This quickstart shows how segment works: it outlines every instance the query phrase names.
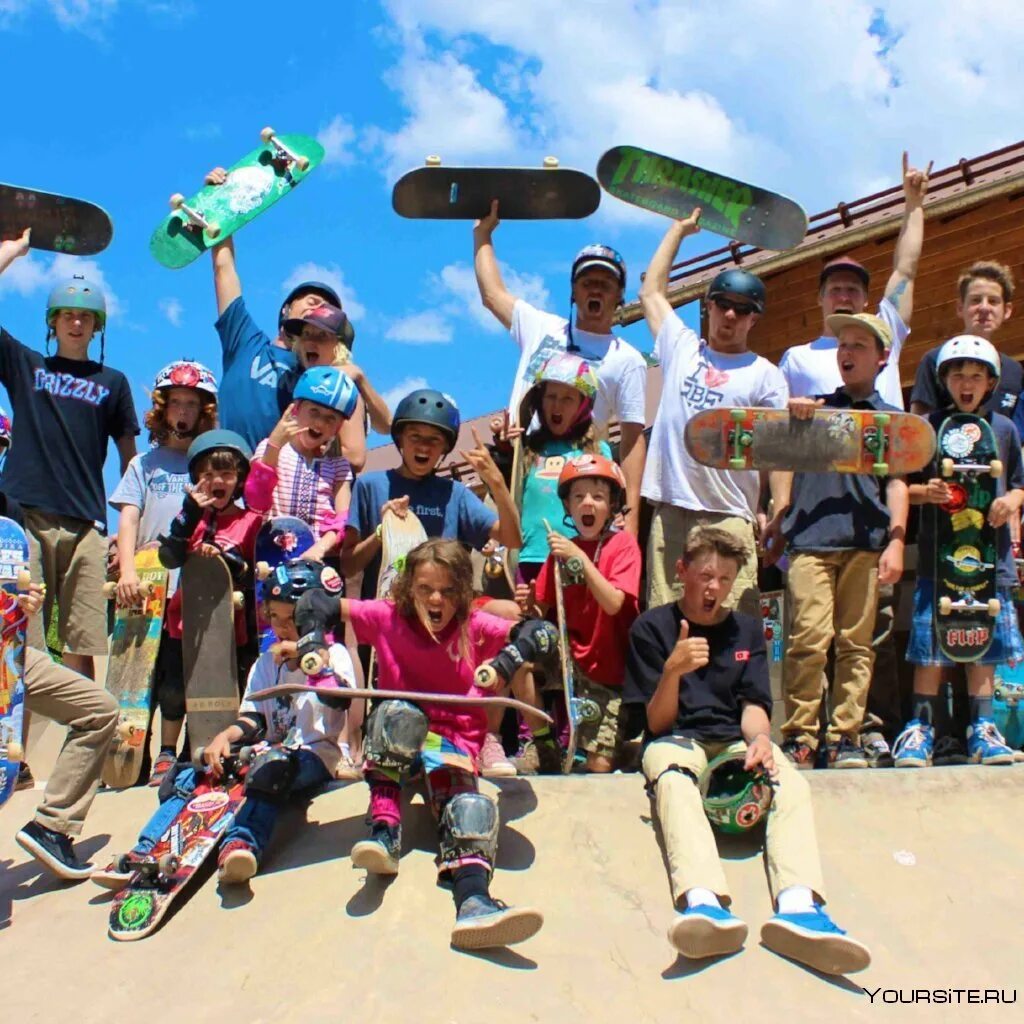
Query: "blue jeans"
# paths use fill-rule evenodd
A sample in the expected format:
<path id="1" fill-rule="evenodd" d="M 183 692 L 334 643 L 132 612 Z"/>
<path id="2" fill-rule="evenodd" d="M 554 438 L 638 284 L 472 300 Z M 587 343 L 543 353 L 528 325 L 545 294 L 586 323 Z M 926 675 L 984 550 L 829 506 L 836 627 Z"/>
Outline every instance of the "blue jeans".
<path id="1" fill-rule="evenodd" d="M 196 769 L 189 764 L 180 768 L 174 778 L 172 795 L 162 802 L 140 833 L 134 852 L 144 855 L 149 853 L 161 838 L 188 802 L 200 779 Z"/>

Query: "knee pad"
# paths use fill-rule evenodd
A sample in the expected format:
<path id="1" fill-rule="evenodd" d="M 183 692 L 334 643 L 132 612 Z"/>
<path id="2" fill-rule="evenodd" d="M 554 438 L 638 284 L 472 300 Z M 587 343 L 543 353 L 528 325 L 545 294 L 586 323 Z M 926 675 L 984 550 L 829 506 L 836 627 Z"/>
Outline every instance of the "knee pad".
<path id="1" fill-rule="evenodd" d="M 645 785 L 645 789 L 648 795 L 651 799 L 655 798 L 657 786 L 663 776 L 670 773 L 678 773 L 690 779 L 699 789 L 700 785 L 700 781 L 694 772 L 677 764 L 672 764 L 664 769 L 652 780 L 648 781 Z"/>
<path id="2" fill-rule="evenodd" d="M 473 855 L 484 858 L 492 867 L 496 856 L 499 821 L 497 805 L 492 799 L 480 793 L 464 792 L 454 796 L 445 804 L 440 817 L 440 850 L 442 863 L 449 863 L 462 857 Z"/>
<path id="3" fill-rule="evenodd" d="M 245 778 L 245 790 L 247 794 L 256 794 L 272 800 L 282 800 L 288 796 L 297 773 L 296 759 L 292 753 L 278 748 L 270 748 L 257 754 L 249 768 Z"/>
<path id="4" fill-rule="evenodd" d="M 542 663 L 550 662 L 557 658 L 559 647 L 559 636 L 557 628 L 549 621 L 537 619 L 528 619 L 516 624 L 510 632 L 509 639 L 519 653 L 521 660 Z"/>
<path id="5" fill-rule="evenodd" d="M 375 707 L 367 722 L 365 746 L 368 759 L 379 767 L 407 771 L 412 767 L 421 750 L 429 729 L 429 724 L 426 714 L 416 705 L 404 700 L 385 700 Z"/>

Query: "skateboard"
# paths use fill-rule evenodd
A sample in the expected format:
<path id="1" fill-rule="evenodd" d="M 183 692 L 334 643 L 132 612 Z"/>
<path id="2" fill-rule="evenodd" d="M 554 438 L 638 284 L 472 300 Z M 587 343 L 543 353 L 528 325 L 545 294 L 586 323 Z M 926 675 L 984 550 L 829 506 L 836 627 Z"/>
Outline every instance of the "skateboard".
<path id="1" fill-rule="evenodd" d="M 625 202 L 676 219 L 687 218 L 697 206 L 701 208 L 700 226 L 731 239 L 772 250 L 786 250 L 797 246 L 806 235 L 808 223 L 807 213 L 792 199 L 700 168 L 688 163 L 632 146 L 619 146 L 604 152 L 598 163 L 597 178 L 603 188 Z"/>
<path id="2" fill-rule="evenodd" d="M 993 720 L 1008 745 L 1016 751 L 1024 747 L 1024 662 L 1020 662 L 1015 665 L 1004 664 L 997 666 L 995 673 L 993 701 Z"/>
<path id="3" fill-rule="evenodd" d="M 404 217 L 419 219 L 479 219 L 488 215 L 492 200 L 499 200 L 499 214 L 502 220 L 529 219 L 579 219 L 593 214 L 600 202 L 600 189 L 596 181 L 584 172 L 560 167 L 557 158 L 546 157 L 541 168 L 473 167 L 442 167 L 440 157 L 427 157 L 426 166 L 409 171 L 398 180 L 393 189 L 392 204 L 395 212 Z"/>
<path id="4" fill-rule="evenodd" d="M 100 207 L 84 200 L 7 184 L 0 184 L 0 239 L 17 238 L 27 228 L 31 228 L 30 247 L 37 249 L 75 255 L 91 255 L 101 252 L 109 245 L 113 234 L 113 226 L 109 215 Z"/>
<path id="5" fill-rule="evenodd" d="M 234 591 L 231 574 L 223 558 L 189 554 L 181 570 L 180 585 L 182 592 L 182 644 L 188 732 L 192 749 L 204 746 L 236 719 L 240 700 L 237 677 L 234 611 L 241 606 L 242 595 Z"/>
<path id="6" fill-rule="evenodd" d="M 760 598 L 760 606 L 762 615 L 771 689 L 774 701 L 783 695 L 782 675 L 785 653 L 785 630 L 784 626 L 785 604 L 785 590 L 761 591 Z"/>
<path id="7" fill-rule="evenodd" d="M 257 626 L 259 637 L 259 648 L 262 654 L 277 641 L 268 621 L 264 618 L 262 609 L 264 581 L 278 566 L 290 560 L 297 559 L 314 544 L 314 536 L 309 525 L 298 517 L 283 516 L 270 519 L 261 527 L 255 542 L 255 556 L 256 579 L 255 588 Z"/>
<path id="8" fill-rule="evenodd" d="M 207 185 L 186 200 L 180 193 L 170 198 L 172 211 L 155 230 L 150 241 L 150 251 L 159 263 L 170 269 L 178 269 L 188 265 L 211 247 L 224 241 L 294 189 L 324 158 L 324 149 L 314 138 L 299 134 L 276 135 L 270 127 L 261 132 L 262 144 L 228 169 L 226 182 L 221 185 Z"/>
<path id="9" fill-rule="evenodd" d="M 922 469 L 933 458 L 936 443 L 934 430 L 924 418 L 910 414 L 851 409 L 818 409 L 811 420 L 792 419 L 787 409 L 718 407 L 700 412 L 686 423 L 684 435 L 685 447 L 694 460 L 711 468 L 734 470 L 783 470 L 797 472 L 836 472 L 884 476 L 904 474 Z"/>
<path id="10" fill-rule="evenodd" d="M 983 656 L 991 646 L 994 622 L 1000 611 L 1000 602 L 996 596 L 997 531 L 987 523 L 988 510 L 996 495 L 997 479 L 1003 472 L 993 431 L 987 421 L 973 414 L 956 413 L 943 420 L 938 432 L 939 473 L 952 491 L 952 499 L 943 506 L 933 505 L 935 520 L 935 629 L 941 651 L 954 662 L 972 662 Z"/>
<path id="11" fill-rule="evenodd" d="M 157 549 L 138 550 L 134 558 L 134 565 L 145 597 L 142 606 L 117 606 L 111 639 L 106 686 L 118 701 L 120 709 L 118 726 L 103 766 L 102 779 L 111 788 L 127 788 L 137 782 L 145 753 L 144 746 L 151 717 L 150 705 L 153 674 L 159 650 L 167 595 L 168 572 L 160 562 Z M 109 593 L 113 583 L 103 588 Z"/>
<path id="12" fill-rule="evenodd" d="M 529 388 L 520 403 L 514 425 L 524 427 L 524 433 L 517 436 L 513 443 L 513 460 L 509 488 L 515 507 L 522 510 L 523 493 L 528 466 L 532 454 L 525 444 L 525 432 L 530 428 L 532 416 L 531 394 L 533 389 Z M 502 546 L 500 555 L 496 552 L 491 561 L 490 567 L 485 566 L 485 570 L 492 578 L 496 578 L 503 572 L 509 591 L 509 596 L 514 599 L 516 587 L 516 574 L 520 553 L 519 549 L 509 549 Z"/>
<path id="13" fill-rule="evenodd" d="M 109 914 L 108 935 L 119 941 L 136 941 L 155 931 L 177 897 L 218 844 L 222 835 L 230 825 L 245 799 L 244 775 L 253 752 L 251 748 L 243 747 L 237 755 L 224 760 L 224 775 L 215 783 L 209 773 L 201 778 L 187 803 L 133 875 L 129 883 L 114 896 Z M 201 763 L 201 748 L 197 748 L 195 762 Z"/>
<path id="14" fill-rule="evenodd" d="M 0 517 L 0 808 L 14 791 L 24 753 L 22 740 L 25 696 L 24 673 L 26 615 L 17 603 L 18 593 L 27 589 L 29 582 L 29 554 L 27 537 L 21 527 L 7 517 Z"/>

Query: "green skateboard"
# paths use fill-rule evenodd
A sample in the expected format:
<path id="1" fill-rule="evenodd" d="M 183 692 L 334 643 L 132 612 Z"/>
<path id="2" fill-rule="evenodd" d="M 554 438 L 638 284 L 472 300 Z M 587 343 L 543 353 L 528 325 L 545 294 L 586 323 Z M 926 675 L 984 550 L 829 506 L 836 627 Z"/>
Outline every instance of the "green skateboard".
<path id="1" fill-rule="evenodd" d="M 226 183 L 219 185 L 207 185 L 188 199 L 177 193 L 170 200 L 172 211 L 157 228 L 150 241 L 150 251 L 160 264 L 173 270 L 188 265 L 211 247 L 222 242 L 293 190 L 324 158 L 324 148 L 311 137 L 298 134 L 277 136 L 270 127 L 261 132 L 263 143 L 228 170 Z"/>

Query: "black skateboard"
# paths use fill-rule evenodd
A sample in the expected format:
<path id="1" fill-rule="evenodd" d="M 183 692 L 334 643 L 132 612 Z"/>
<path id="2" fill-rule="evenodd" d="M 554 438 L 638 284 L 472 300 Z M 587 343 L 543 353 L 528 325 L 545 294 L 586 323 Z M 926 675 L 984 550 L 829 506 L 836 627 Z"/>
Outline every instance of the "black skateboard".
<path id="1" fill-rule="evenodd" d="M 0 183 L 0 239 L 18 238 L 26 228 L 31 228 L 30 246 L 37 249 L 76 255 L 92 255 L 100 252 L 108 246 L 112 238 L 113 226 L 109 215 L 99 206 L 80 199 Z"/>

